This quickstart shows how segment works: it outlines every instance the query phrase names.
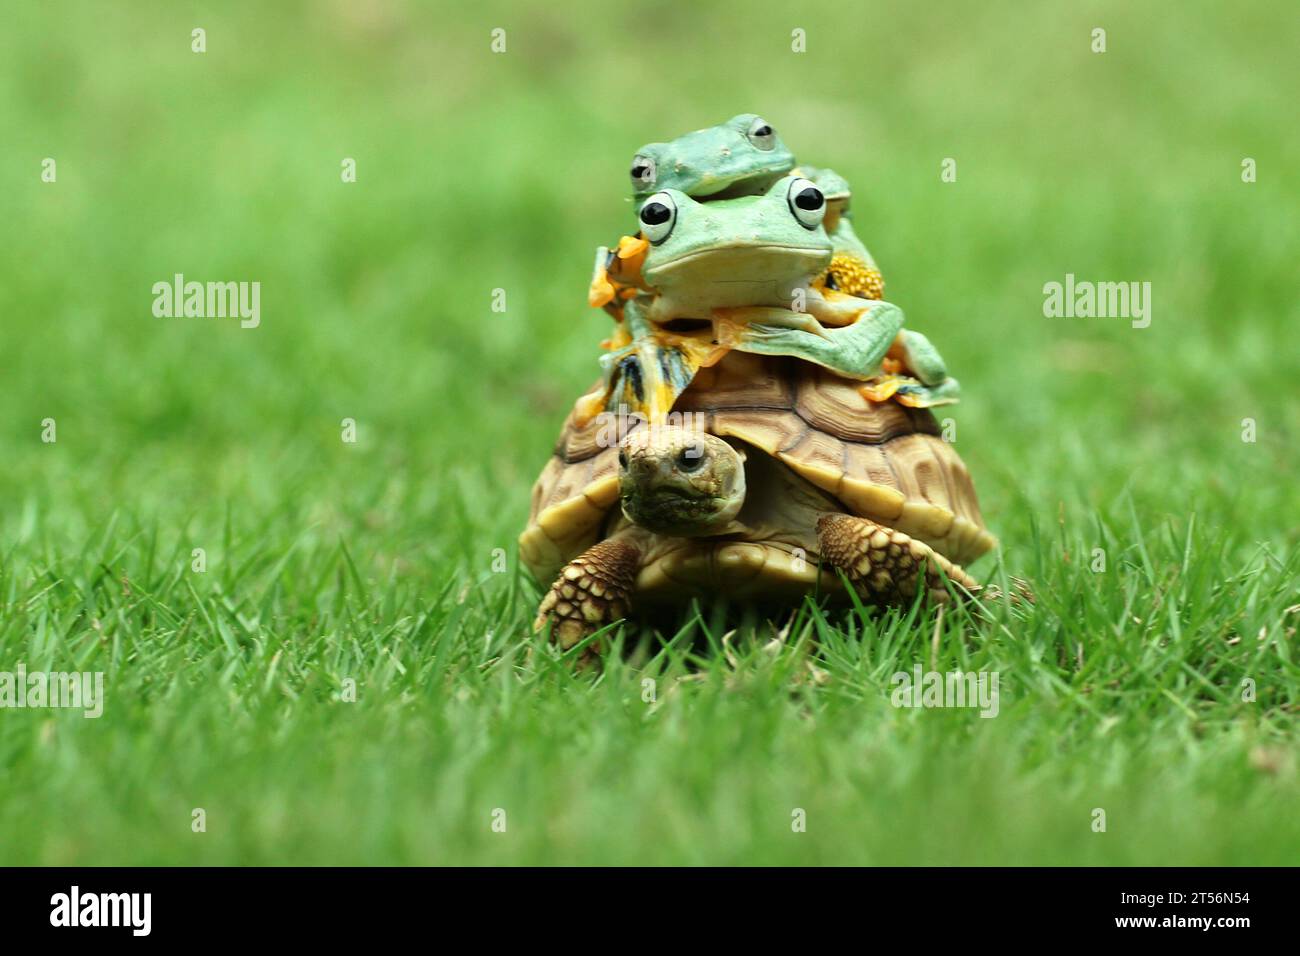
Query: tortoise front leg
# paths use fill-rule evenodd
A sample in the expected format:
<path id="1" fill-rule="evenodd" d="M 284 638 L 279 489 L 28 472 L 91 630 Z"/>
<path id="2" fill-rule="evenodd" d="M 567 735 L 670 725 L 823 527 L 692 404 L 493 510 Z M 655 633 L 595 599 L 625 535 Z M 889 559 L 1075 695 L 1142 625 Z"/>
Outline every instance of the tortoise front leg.
<path id="1" fill-rule="evenodd" d="M 601 628 L 627 615 L 632 591 L 643 559 L 643 547 L 631 537 L 623 536 L 601 541 L 568 563 L 541 602 L 533 631 L 540 631 L 551 625 L 553 638 L 565 651 Z"/>
<path id="2" fill-rule="evenodd" d="M 921 587 L 925 588 L 931 600 L 944 605 L 950 598 L 944 583 L 944 576 L 966 592 L 977 593 L 982 587 L 961 568 L 924 543 L 904 533 L 864 518 L 832 513 L 825 515 L 818 521 L 817 530 L 822 561 L 842 570 L 862 597 L 878 603 L 895 604 L 909 602 Z"/>

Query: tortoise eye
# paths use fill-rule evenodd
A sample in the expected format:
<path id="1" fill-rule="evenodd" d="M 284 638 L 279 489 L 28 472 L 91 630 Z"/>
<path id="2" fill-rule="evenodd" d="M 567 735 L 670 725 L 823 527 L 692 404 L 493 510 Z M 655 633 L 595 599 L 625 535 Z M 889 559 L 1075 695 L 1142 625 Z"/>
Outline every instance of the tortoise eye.
<path id="1" fill-rule="evenodd" d="M 701 445 L 693 444 L 681 450 L 678 455 L 676 464 L 679 470 L 686 472 L 696 472 L 704 465 L 704 453 Z"/>

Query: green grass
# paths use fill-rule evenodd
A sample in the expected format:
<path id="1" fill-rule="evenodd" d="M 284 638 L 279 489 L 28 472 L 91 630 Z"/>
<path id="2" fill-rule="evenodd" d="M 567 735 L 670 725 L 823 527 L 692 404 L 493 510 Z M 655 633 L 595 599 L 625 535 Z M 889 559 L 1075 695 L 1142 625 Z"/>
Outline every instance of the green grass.
<path id="1" fill-rule="evenodd" d="M 0 710 L 0 863 L 784 863 L 1289 864 L 1300 856 L 1296 633 L 1300 620 L 1300 442 L 1294 252 L 1300 240 L 1299 130 L 1293 120 L 1300 19 L 1287 4 L 1016 5 L 759 7 L 478 6 L 464 14 L 411 3 L 212 4 L 17 4 L 0 39 L 5 255 L 0 262 L 0 669 L 104 670 L 108 701 L 98 721 L 65 711 Z M 833 167 L 854 183 L 856 227 L 883 266 L 891 299 L 940 347 L 965 388 L 956 437 L 1003 551 L 972 568 L 981 578 L 1027 577 L 1039 602 L 979 620 L 962 613 L 799 611 L 727 633 L 714 608 L 685 609 L 675 631 L 628 627 L 603 673 L 572 673 L 527 633 L 539 592 L 515 567 L 514 540 L 566 408 L 595 375 L 595 346 L 609 322 L 582 303 L 594 246 L 627 229 L 625 165 L 639 144 L 760 110 L 802 158 Z M 189 278 L 262 281 L 262 325 L 152 317 L 152 284 L 179 271 Z M 1042 286 L 1070 272 L 1083 279 L 1151 281 L 1153 324 L 1042 317 Z M 999 672 L 1000 714 L 892 708 L 891 674 L 914 666 Z M 488 52 L 489 29 L 507 28 L 508 53 Z M 1092 27 L 1108 29 L 1108 53 L 1089 52 Z M 208 30 L 208 53 L 190 53 L 192 27 Z M 790 53 L 792 28 L 808 30 L 808 53 Z M 341 158 L 357 159 L 358 182 L 340 183 Z M 58 183 L 40 182 L 42 158 L 57 159 Z M 958 160 L 957 183 L 939 181 L 942 158 Z M 340 441 L 341 419 L 357 420 L 358 443 Z M 1242 157 L 1258 161 L 1258 182 L 1241 182 Z M 490 311 L 492 289 L 507 289 L 507 312 Z M 56 419 L 57 443 L 40 441 L 44 418 Z M 206 549 L 207 572 L 191 571 L 192 549 Z"/>

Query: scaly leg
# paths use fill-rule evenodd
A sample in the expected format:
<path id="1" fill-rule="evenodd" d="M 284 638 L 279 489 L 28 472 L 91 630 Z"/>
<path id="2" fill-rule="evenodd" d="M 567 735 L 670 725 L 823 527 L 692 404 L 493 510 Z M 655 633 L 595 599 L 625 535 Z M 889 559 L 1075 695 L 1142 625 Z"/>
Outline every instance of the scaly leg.
<path id="1" fill-rule="evenodd" d="M 817 527 L 822 561 L 842 570 L 864 598 L 880 603 L 895 604 L 909 602 L 921 587 L 925 588 L 931 600 L 942 605 L 950 599 L 942 577 L 968 592 L 977 593 L 982 587 L 961 568 L 923 543 L 901 532 L 862 518 L 841 514 L 826 514 L 819 521 Z"/>
<path id="2" fill-rule="evenodd" d="M 540 605 L 533 629 L 540 632 L 549 624 L 553 626 L 552 637 L 566 651 L 597 630 L 627 615 L 630 597 L 642 559 L 642 547 L 629 537 L 613 537 L 600 542 L 566 564 Z"/>

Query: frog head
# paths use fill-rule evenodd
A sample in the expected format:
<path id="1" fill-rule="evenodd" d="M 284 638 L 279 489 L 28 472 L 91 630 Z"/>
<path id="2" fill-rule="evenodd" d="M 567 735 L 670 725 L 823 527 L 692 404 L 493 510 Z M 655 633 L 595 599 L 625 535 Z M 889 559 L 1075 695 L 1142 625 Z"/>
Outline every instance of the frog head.
<path id="1" fill-rule="evenodd" d="M 790 172 L 794 165 L 794 157 L 767 122 L 755 114 L 746 113 L 737 116 L 720 125 L 688 133 L 667 143 L 650 143 L 636 152 L 630 167 L 634 198 L 640 201 L 661 190 L 672 189 L 693 197 L 718 199 L 764 192 L 773 182 Z"/>
<path id="2" fill-rule="evenodd" d="M 789 304 L 794 288 L 804 287 L 827 268 L 832 256 L 832 244 L 822 225 L 827 203 L 820 189 L 807 179 L 790 175 L 775 182 L 763 194 L 700 203 L 676 188 L 654 193 L 639 206 L 641 233 L 650 244 L 641 270 L 644 282 L 658 294 L 657 319 L 707 318 L 713 308 Z"/>

